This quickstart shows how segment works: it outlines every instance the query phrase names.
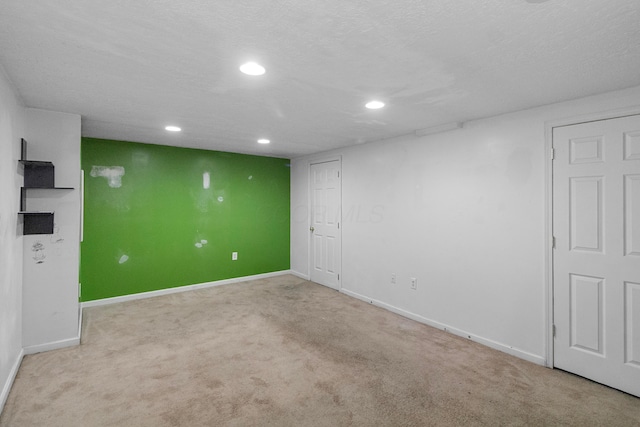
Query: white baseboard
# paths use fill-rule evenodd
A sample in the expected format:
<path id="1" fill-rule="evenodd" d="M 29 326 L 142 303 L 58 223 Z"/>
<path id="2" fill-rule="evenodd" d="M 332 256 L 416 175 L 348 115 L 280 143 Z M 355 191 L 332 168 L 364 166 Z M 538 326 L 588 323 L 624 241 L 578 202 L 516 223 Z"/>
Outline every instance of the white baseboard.
<path id="1" fill-rule="evenodd" d="M 188 285 L 164 289 L 121 296 L 90 301 L 80 303 L 82 308 L 90 307 L 106 305 L 128 301 L 136 300 L 171 294 L 230 284 L 279 276 L 289 274 L 295 274 L 290 270 L 282 270 L 282 271 L 259 274 L 258 275 L 246 276 L 198 284 Z"/>
<path id="2" fill-rule="evenodd" d="M 48 343 L 40 344 L 26 347 L 25 346 L 23 350 L 25 355 L 35 354 L 38 353 L 74 346 L 80 345 L 80 336 L 71 338 Z"/>
<path id="3" fill-rule="evenodd" d="M 492 340 L 477 336 L 467 332 L 421 316 L 393 306 L 383 302 L 375 300 L 365 296 L 342 288 L 339 292 L 385 309 L 407 318 L 427 325 L 479 343 L 489 347 L 542 366 L 546 366 L 545 358 Z"/>
<path id="4" fill-rule="evenodd" d="M 310 276 L 293 270 L 291 270 L 290 273 L 291 274 L 305 280 L 310 280 Z"/>
<path id="5" fill-rule="evenodd" d="M 3 410 L 16 377 L 22 362 L 25 352 L 21 350 L 17 358 L 2 389 L 2 393 L 0 395 L 0 415 Z"/>

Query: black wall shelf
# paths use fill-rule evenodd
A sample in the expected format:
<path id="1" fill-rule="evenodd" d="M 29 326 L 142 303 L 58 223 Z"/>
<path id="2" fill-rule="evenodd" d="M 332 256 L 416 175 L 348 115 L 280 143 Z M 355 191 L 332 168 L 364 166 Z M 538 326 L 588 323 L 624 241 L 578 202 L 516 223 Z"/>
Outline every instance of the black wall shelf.
<path id="1" fill-rule="evenodd" d="M 31 211 L 27 210 L 27 190 L 32 189 L 63 190 L 73 190 L 73 187 L 55 187 L 55 170 L 52 162 L 44 161 L 40 161 L 26 160 L 27 140 L 21 139 L 22 156 L 18 163 L 24 166 L 24 185 L 21 189 L 20 196 L 20 211 L 17 213 L 23 217 L 23 235 L 40 234 L 53 234 L 54 226 L 54 212 L 42 211 Z"/>
<path id="2" fill-rule="evenodd" d="M 44 234 L 53 234 L 54 226 L 54 212 L 21 212 L 23 211 L 17 213 L 23 216 L 23 235 Z"/>
<path id="3" fill-rule="evenodd" d="M 22 159 L 18 162 L 24 166 L 24 187 L 29 188 L 51 188 L 55 187 L 55 172 L 53 162 L 37 161 L 30 161 Z"/>

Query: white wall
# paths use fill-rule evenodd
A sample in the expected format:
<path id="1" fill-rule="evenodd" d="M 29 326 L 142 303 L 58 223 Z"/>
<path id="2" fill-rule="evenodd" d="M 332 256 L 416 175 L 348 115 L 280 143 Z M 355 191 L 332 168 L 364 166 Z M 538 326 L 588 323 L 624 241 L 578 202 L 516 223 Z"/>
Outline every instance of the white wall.
<path id="1" fill-rule="evenodd" d="M 343 156 L 342 291 L 433 325 L 450 328 L 455 332 L 537 363 L 546 363 L 545 201 L 546 197 L 545 122 L 640 105 L 640 87 L 631 89 L 466 123 L 463 129 L 419 138 L 407 136 L 292 160 L 291 208 L 291 269 L 304 277 L 308 276 L 308 164 L 311 159 L 337 155 Z M 418 278 L 417 290 L 409 289 L 409 277 Z M 391 273 L 397 274 L 397 285 L 390 284 Z"/>
<path id="2" fill-rule="evenodd" d="M 0 394 L 0 412 L 4 405 L 22 357 L 22 245 L 21 230 L 18 226 L 19 190 L 22 184 L 22 177 L 18 172 L 18 161 L 20 157 L 20 139 L 23 135 L 24 123 L 24 109 L 15 94 L 0 65 Z"/>
<path id="3" fill-rule="evenodd" d="M 78 328 L 79 229 L 80 217 L 80 116 L 35 109 L 26 109 L 25 138 L 28 142 L 28 159 L 33 160 L 45 160 L 53 162 L 55 169 L 55 183 L 57 187 L 74 187 L 74 190 L 29 190 L 27 204 L 29 210 L 54 210 L 56 228 L 53 235 L 24 235 L 23 304 L 23 344 L 26 354 L 79 343 Z M 33 247 L 37 242 L 43 244 L 45 257 L 41 264 L 35 259 Z"/>

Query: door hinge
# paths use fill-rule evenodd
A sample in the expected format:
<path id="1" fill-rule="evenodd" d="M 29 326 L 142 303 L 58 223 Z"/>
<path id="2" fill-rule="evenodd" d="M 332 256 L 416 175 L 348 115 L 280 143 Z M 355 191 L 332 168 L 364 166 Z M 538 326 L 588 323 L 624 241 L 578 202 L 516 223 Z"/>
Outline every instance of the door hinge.
<path id="1" fill-rule="evenodd" d="M 552 236 L 552 249 L 555 249 L 556 247 L 556 240 L 555 236 Z"/>
<path id="2" fill-rule="evenodd" d="M 554 339 L 556 336 L 556 325 L 554 325 L 556 324 L 552 325 L 552 333 Z"/>
<path id="3" fill-rule="evenodd" d="M 340 229 L 340 224 L 338 221 L 337 226 L 337 228 Z"/>
<path id="4" fill-rule="evenodd" d="M 551 148 L 550 153 L 550 159 L 553 160 L 554 160 L 555 156 L 555 149 L 553 148 Z"/>
<path id="5" fill-rule="evenodd" d="M 337 279 L 339 282 L 340 278 L 340 276 L 338 273 L 337 275 Z"/>

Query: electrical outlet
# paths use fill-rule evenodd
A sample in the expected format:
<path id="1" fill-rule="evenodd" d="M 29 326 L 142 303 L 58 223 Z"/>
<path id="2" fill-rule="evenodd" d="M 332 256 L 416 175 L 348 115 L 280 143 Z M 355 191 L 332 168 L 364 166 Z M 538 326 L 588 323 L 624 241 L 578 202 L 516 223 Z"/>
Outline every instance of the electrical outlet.
<path id="1" fill-rule="evenodd" d="M 391 284 L 396 284 L 396 274 L 394 273 L 392 274 L 391 275 Z"/>
<path id="2" fill-rule="evenodd" d="M 232 260 L 234 260 L 234 261 L 238 259 L 238 252 L 232 252 Z"/>
<path id="3" fill-rule="evenodd" d="M 417 278 L 410 278 L 410 285 L 411 289 L 417 290 Z"/>

